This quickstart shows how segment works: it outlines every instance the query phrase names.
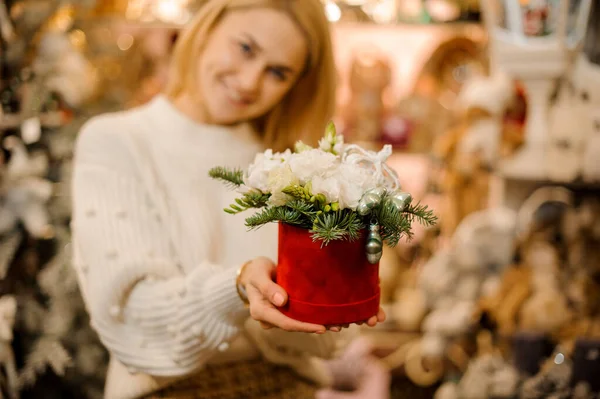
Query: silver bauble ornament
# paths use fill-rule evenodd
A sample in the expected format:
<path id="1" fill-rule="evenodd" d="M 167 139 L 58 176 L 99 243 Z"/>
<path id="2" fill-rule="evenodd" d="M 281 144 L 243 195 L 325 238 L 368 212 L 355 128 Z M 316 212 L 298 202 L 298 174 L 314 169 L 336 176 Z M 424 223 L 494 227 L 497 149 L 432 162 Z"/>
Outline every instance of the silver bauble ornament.
<path id="1" fill-rule="evenodd" d="M 407 206 L 412 202 L 412 197 L 409 193 L 405 192 L 397 192 L 391 197 L 391 201 L 397 208 L 400 212 L 404 211 Z"/>
<path id="2" fill-rule="evenodd" d="M 357 211 L 361 216 L 365 216 L 369 214 L 371 212 L 371 208 L 368 207 L 365 203 L 361 202 L 360 201 L 357 207 Z"/>
<path id="3" fill-rule="evenodd" d="M 363 216 L 369 214 L 371 210 L 379 204 L 381 200 L 381 196 L 375 195 L 377 194 L 366 192 L 362 197 L 356 210 Z"/>
<path id="4" fill-rule="evenodd" d="M 377 264 L 380 260 L 382 256 L 383 247 L 383 243 L 381 237 L 379 233 L 379 225 L 375 224 L 371 224 L 369 228 L 369 232 L 365 248 L 367 260 L 372 264 Z"/>
<path id="5" fill-rule="evenodd" d="M 378 196 L 380 199 L 386 193 L 386 189 L 387 188 L 379 186 L 381 187 L 376 187 L 367 191 L 366 193 L 369 194 L 374 194 Z"/>

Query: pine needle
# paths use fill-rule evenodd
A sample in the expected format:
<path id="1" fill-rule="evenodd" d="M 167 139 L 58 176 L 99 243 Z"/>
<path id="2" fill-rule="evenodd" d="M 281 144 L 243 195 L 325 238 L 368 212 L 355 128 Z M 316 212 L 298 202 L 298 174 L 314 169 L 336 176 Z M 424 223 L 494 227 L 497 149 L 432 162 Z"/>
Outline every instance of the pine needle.
<path id="1" fill-rule="evenodd" d="M 294 225 L 301 225 L 305 224 L 304 215 L 292 209 L 285 207 L 270 207 L 262 210 L 245 220 L 247 227 L 251 230 L 259 228 L 268 223 L 275 222 L 282 222 Z"/>
<path id="2" fill-rule="evenodd" d="M 340 211 L 323 213 L 317 215 L 314 220 L 313 226 L 311 230 L 313 241 L 321 240 L 323 246 L 334 240 L 344 240 L 355 241 L 360 235 L 360 231 L 364 226 L 357 213 L 345 209 Z"/>
<path id="3" fill-rule="evenodd" d="M 224 182 L 231 187 L 238 187 L 243 184 L 243 171 L 238 168 L 231 169 L 223 167 L 216 167 L 209 170 L 209 176 L 214 179 L 220 180 Z"/>

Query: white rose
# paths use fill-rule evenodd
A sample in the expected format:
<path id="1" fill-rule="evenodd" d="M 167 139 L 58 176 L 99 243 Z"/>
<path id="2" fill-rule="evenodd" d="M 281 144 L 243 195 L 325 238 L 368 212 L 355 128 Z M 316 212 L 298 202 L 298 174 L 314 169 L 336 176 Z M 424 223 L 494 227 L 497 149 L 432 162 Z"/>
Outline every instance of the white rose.
<path id="1" fill-rule="evenodd" d="M 336 156 L 330 153 L 324 152 L 318 149 L 310 149 L 312 150 L 303 151 L 302 153 L 292 154 L 288 160 L 288 162 L 293 172 L 298 178 L 301 185 L 303 185 L 312 180 L 314 176 L 324 176 L 330 170 L 336 166 L 337 160 Z"/>
<path id="2" fill-rule="evenodd" d="M 268 150 L 263 153 L 257 154 L 253 163 L 249 166 L 244 178 L 244 184 L 249 187 L 266 193 L 268 189 L 268 178 L 270 171 L 284 164 L 287 157 L 291 156 L 291 153 L 273 154 L 272 150 Z"/>
<path id="3" fill-rule="evenodd" d="M 372 174 L 367 170 L 356 164 L 342 164 L 338 169 L 337 174 L 340 184 L 340 193 L 338 203 L 339 201 L 340 208 L 349 208 L 355 210 L 361 198 L 366 191 L 377 186 L 377 180 L 373 178 Z"/>
<path id="4" fill-rule="evenodd" d="M 288 162 L 293 153 L 290 149 L 286 149 L 283 153 L 275 153 L 273 156 L 274 159 L 279 159 L 281 162 L 286 163 Z"/>
<path id="5" fill-rule="evenodd" d="M 288 164 L 273 169 L 269 172 L 267 186 L 271 196 L 269 199 L 269 204 L 275 206 L 284 206 L 289 199 L 289 196 L 281 191 L 290 185 L 296 185 L 299 183 L 298 179 L 294 174 Z"/>
<path id="6" fill-rule="evenodd" d="M 340 195 L 340 181 L 332 175 L 328 177 L 316 176 L 312 179 L 312 193 L 316 195 L 317 194 L 323 194 L 325 197 L 328 203 L 338 202 Z"/>
<path id="7" fill-rule="evenodd" d="M 365 191 L 375 187 L 377 182 L 373 178 L 371 173 L 358 165 L 352 164 L 341 164 L 331 169 L 330 168 L 324 176 L 315 175 L 312 180 L 312 194 L 323 194 L 329 203 L 338 202 L 341 209 L 347 208 L 355 210 Z"/>

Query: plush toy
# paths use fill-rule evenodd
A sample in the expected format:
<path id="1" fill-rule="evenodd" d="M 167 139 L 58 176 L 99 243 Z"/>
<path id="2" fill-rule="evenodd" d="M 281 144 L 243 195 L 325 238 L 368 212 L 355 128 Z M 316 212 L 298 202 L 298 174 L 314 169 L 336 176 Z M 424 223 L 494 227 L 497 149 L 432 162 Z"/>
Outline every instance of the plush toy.
<path id="1" fill-rule="evenodd" d="M 519 327 L 525 330 L 552 333 L 571 320 L 572 314 L 570 310 L 559 279 L 560 265 L 559 257 L 556 248 L 546 242 L 537 241 L 529 244 L 524 257 L 525 266 L 531 270 L 531 277 L 530 282 L 531 294 L 522 305 L 518 316 L 520 320 Z"/>
<path id="2" fill-rule="evenodd" d="M 398 249 L 398 257 L 401 265 L 395 281 L 392 302 L 388 316 L 401 331 L 409 332 L 418 331 L 420 328 L 422 320 L 427 311 L 427 299 L 425 293 L 417 285 L 418 277 L 421 266 L 427 262 L 434 254 L 437 249 L 437 238 L 439 234 L 439 230 L 436 226 L 425 230 L 423 235 L 415 246 L 403 246 Z"/>
<path id="3" fill-rule="evenodd" d="M 505 362 L 497 349 L 493 346 L 490 332 L 484 330 L 479 333 L 477 339 L 477 352 L 474 358 L 470 361 L 466 371 L 458 383 L 450 382 L 444 383 L 436 392 L 434 399 L 466 399 L 499 398 L 513 398 L 517 390 L 520 379 L 518 371 Z"/>
<path id="4" fill-rule="evenodd" d="M 531 291 L 530 284 L 531 274 L 529 269 L 517 267 L 509 267 L 502 276 L 501 281 L 501 285 L 494 295 L 482 296 L 478 304 L 480 312 L 487 314 L 496 326 L 499 333 L 503 335 L 508 336 L 515 332 L 517 325 L 517 315 L 524 302 L 530 295 Z"/>
<path id="5" fill-rule="evenodd" d="M 472 214 L 463 221 L 457 230 L 448 249 L 439 251 L 422 268 L 417 286 L 424 292 L 429 312 L 424 318 L 422 327 L 423 335 L 422 349 L 427 356 L 442 357 L 450 341 L 466 333 L 474 326 L 478 300 L 482 295 L 489 296 L 499 288 L 499 276 L 506 266 L 510 264 L 512 256 L 515 230 L 515 213 L 503 208 L 482 211 Z"/>
<path id="6" fill-rule="evenodd" d="M 566 210 L 571 206 L 573 199 L 570 191 L 559 187 L 544 187 L 533 193 L 524 203 L 518 212 L 517 221 L 517 238 L 516 243 L 518 259 L 517 264 L 507 270 L 503 275 L 500 289 L 493 295 L 482 298 L 479 303 L 480 309 L 490 316 L 502 334 L 511 334 L 520 329 L 542 333 L 556 333 L 573 317 L 565 291 L 565 285 L 562 273 L 566 264 L 565 249 L 561 244 L 562 240 L 557 242 Z"/>
<path id="7" fill-rule="evenodd" d="M 504 74 L 490 77 L 476 77 L 466 83 L 457 99 L 460 121 L 455 127 L 438 138 L 434 144 L 433 154 L 445 167 L 444 177 L 440 185 L 442 190 L 447 196 L 447 206 L 442 218 L 442 230 L 444 235 L 451 236 L 461 220 L 471 213 L 486 208 L 488 204 L 488 198 L 490 171 L 498 158 L 503 126 L 502 119 L 508 103 L 514 93 L 512 82 Z"/>
<path id="8" fill-rule="evenodd" d="M 350 73 L 350 83 L 351 97 L 345 113 L 345 122 L 350 131 L 349 136 L 354 141 L 370 143 L 381 139 L 383 120 L 385 114 L 384 94 L 391 81 L 392 72 L 389 61 L 384 54 L 372 49 L 358 51 L 352 62 Z"/>

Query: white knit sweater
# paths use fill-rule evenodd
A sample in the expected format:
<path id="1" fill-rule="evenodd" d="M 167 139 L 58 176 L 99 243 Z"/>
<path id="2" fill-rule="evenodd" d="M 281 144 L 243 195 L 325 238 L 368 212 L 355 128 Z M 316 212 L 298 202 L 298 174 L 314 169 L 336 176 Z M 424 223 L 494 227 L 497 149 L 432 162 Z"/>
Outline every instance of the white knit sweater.
<path id="1" fill-rule="evenodd" d="M 215 165 L 247 167 L 261 147 L 249 129 L 232 129 L 197 124 L 183 115 L 164 96 L 158 96 L 148 104 L 133 110 L 93 118 L 82 129 L 76 146 L 73 188 L 73 239 L 75 251 L 74 263 L 92 323 L 111 355 L 105 397 L 112 399 L 139 397 L 167 384 L 175 378 L 189 375 L 208 362 L 230 361 L 257 356 L 258 352 L 240 332 L 248 315 L 235 290 L 235 272 L 243 262 L 261 254 L 276 259 L 277 242 L 275 225 L 270 225 L 249 233 L 244 225 L 244 214 L 233 216 L 222 212 L 236 194 L 208 176 L 208 170 Z M 294 343 L 308 338 L 300 347 L 319 347 L 314 352 L 327 357 L 333 348 L 331 335 L 286 334 L 276 333 L 277 339 Z"/>

